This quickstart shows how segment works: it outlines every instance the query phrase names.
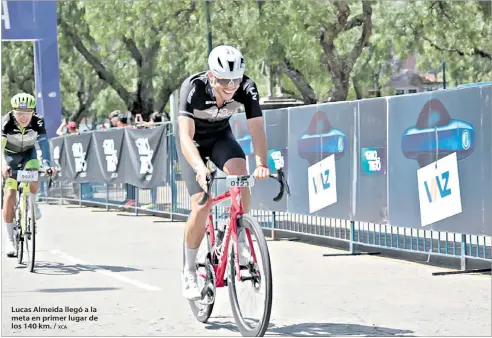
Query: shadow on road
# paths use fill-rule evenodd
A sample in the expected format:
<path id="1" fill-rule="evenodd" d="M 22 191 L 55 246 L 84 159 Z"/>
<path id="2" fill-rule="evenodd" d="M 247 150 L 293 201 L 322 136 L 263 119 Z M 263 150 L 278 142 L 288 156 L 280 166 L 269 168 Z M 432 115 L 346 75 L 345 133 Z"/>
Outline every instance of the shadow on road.
<path id="1" fill-rule="evenodd" d="M 119 266 L 97 265 L 73 264 L 68 265 L 63 263 L 39 261 L 34 264 L 36 264 L 33 273 L 44 275 L 71 275 L 86 271 L 93 272 L 99 270 L 105 270 L 113 272 L 121 272 L 138 271 L 142 271 L 139 269 L 129 267 Z"/>
<path id="2" fill-rule="evenodd" d="M 86 287 L 82 288 L 62 288 L 44 289 L 40 289 L 32 290 L 32 292 L 38 292 L 53 293 L 74 292 L 86 292 L 103 291 L 118 290 L 121 288 L 111 287 Z"/>
<path id="3" fill-rule="evenodd" d="M 281 335 L 298 337 L 319 336 L 324 336 L 326 337 L 335 336 L 413 336 L 414 331 L 408 330 L 391 328 L 376 326 L 370 326 L 355 324 L 327 323 L 304 323 L 282 326 L 278 326 L 271 322 L 265 336 L 274 336 Z M 220 322 L 209 321 L 209 322 L 205 324 L 206 329 L 213 330 L 225 329 L 234 332 L 238 332 L 235 322 L 228 321 Z M 217 318 L 211 318 L 212 320 Z"/>

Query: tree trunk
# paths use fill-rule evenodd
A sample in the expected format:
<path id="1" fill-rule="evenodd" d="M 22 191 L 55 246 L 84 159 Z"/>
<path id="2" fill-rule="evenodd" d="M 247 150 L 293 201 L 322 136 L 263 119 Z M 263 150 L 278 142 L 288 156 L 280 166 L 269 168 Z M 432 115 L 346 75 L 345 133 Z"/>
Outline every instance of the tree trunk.
<path id="1" fill-rule="evenodd" d="M 363 12 L 349 20 L 350 10 L 346 0 L 338 0 L 331 3 L 334 7 L 336 14 L 337 22 L 321 26 L 319 40 L 324 53 L 323 60 L 326 64 L 332 78 L 332 87 L 329 92 L 328 97 L 328 101 L 345 101 L 348 95 L 350 75 L 357 60 L 367 44 L 372 33 L 372 6 L 370 1 L 363 1 L 362 6 Z M 341 56 L 338 52 L 334 44 L 335 41 L 342 32 L 348 31 L 358 26 L 362 26 L 362 31 L 359 38 L 348 55 Z"/>

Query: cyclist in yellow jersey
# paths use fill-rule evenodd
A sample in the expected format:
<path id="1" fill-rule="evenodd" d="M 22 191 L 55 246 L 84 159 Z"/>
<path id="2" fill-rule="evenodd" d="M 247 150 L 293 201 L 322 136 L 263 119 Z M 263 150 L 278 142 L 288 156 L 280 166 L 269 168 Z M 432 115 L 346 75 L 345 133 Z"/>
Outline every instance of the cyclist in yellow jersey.
<path id="1" fill-rule="evenodd" d="M 35 147 L 37 141 L 41 150 L 43 159 L 42 164 L 46 172 L 51 169 L 52 175 L 56 175 L 56 169 L 51 167 L 49 159 L 50 157 L 49 148 L 44 121 L 42 117 L 35 114 L 36 100 L 33 95 L 26 93 L 19 93 L 12 97 L 11 102 L 13 110 L 2 117 L 2 129 L 1 133 L 2 155 L 2 172 L 4 189 L 3 196 L 3 236 L 5 243 L 5 252 L 8 257 L 13 257 L 15 254 L 13 232 L 14 207 L 16 198 L 17 182 L 14 178 L 10 177 L 10 170 L 29 169 L 39 169 L 40 165 L 37 155 Z M 42 217 L 36 202 L 36 196 L 40 186 L 39 182 L 32 182 L 30 186 L 31 197 L 34 201 L 36 218 Z"/>

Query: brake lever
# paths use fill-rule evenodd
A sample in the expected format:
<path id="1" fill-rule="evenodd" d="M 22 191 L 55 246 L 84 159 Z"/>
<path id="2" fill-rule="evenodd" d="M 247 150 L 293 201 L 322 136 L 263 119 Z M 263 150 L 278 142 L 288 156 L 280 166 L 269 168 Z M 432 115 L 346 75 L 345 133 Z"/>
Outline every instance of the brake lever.
<path id="1" fill-rule="evenodd" d="M 202 198 L 198 203 L 200 205 L 204 205 L 207 201 L 209 197 L 212 185 L 212 183 L 214 179 L 216 174 L 216 170 L 214 169 L 210 171 L 210 176 L 206 178 L 207 182 L 207 190 L 204 194 Z"/>

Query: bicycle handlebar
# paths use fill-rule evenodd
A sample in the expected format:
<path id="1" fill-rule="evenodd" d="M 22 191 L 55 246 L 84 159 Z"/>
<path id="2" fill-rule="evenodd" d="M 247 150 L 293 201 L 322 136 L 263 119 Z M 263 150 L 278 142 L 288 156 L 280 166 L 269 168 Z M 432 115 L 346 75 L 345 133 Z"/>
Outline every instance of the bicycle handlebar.
<path id="1" fill-rule="evenodd" d="M 272 199 L 276 202 L 280 201 L 282 198 L 286 187 L 288 196 L 290 193 L 290 189 L 286 180 L 282 169 L 278 169 L 276 174 L 270 174 L 269 177 L 274 179 L 278 181 L 280 185 L 279 194 Z M 207 190 L 204 194 L 202 198 L 198 203 L 200 205 L 204 205 L 210 197 L 210 191 L 212 187 L 214 180 L 219 179 L 225 179 L 228 177 L 222 177 L 218 178 L 216 177 L 217 171 L 216 169 L 212 169 L 209 176 L 207 178 Z M 247 179 L 253 176 L 251 175 L 233 175 L 243 179 Z"/>
<path id="2" fill-rule="evenodd" d="M 46 170 L 42 169 L 38 169 L 37 168 L 38 173 L 43 174 L 47 174 L 49 177 L 49 182 L 48 189 L 50 189 L 52 185 L 53 180 L 52 177 L 53 172 L 51 168 Z M 35 171 L 36 169 L 13 169 L 11 168 L 7 171 L 9 172 L 9 176 L 12 177 L 20 170 L 26 170 Z"/>

